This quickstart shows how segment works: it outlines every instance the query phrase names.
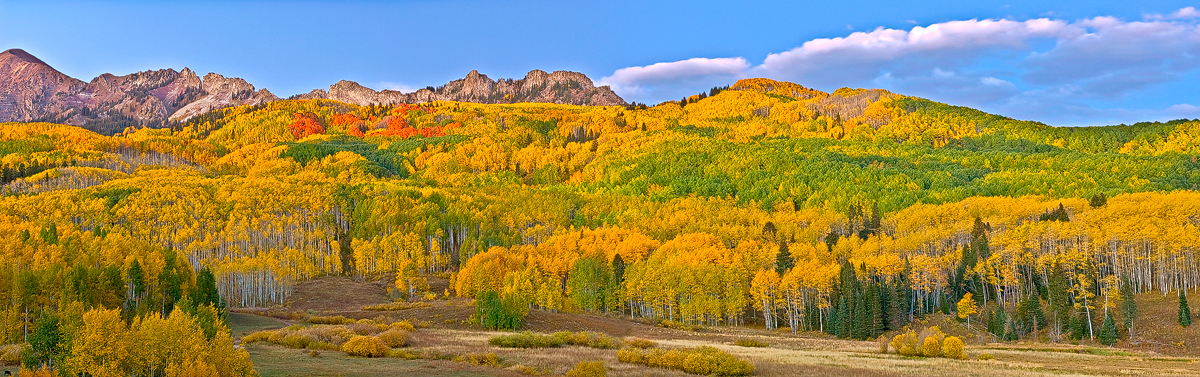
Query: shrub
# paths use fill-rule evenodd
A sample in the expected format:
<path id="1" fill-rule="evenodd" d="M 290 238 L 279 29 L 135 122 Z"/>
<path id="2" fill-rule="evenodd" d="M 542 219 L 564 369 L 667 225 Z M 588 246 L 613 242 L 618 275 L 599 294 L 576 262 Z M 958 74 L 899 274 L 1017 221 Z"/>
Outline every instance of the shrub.
<path id="1" fill-rule="evenodd" d="M 381 331 L 380 327 L 372 321 L 368 320 L 362 320 L 357 322 L 346 325 L 346 329 L 347 329 L 359 335 L 375 335 Z"/>
<path id="2" fill-rule="evenodd" d="M 977 359 L 980 360 L 984 361 L 989 360 L 993 360 L 996 358 L 991 354 L 987 353 L 983 353 L 979 355 L 978 354 Z"/>
<path id="3" fill-rule="evenodd" d="M 606 377 L 606 369 L 602 361 L 583 361 L 578 363 L 575 367 L 566 374 L 569 377 Z"/>
<path id="4" fill-rule="evenodd" d="M 661 327 L 687 331 L 699 331 L 703 329 L 703 327 L 699 325 L 692 325 L 681 322 L 678 322 L 670 320 L 664 320 L 657 324 Z"/>
<path id="5" fill-rule="evenodd" d="M 545 335 L 528 332 L 521 332 L 496 336 L 489 339 L 489 343 L 495 346 L 507 348 L 551 348 L 563 346 L 564 342 L 562 338 L 554 335 Z"/>
<path id="6" fill-rule="evenodd" d="M 624 342 L 626 346 L 639 349 L 653 348 L 657 346 L 657 343 L 650 340 L 635 338 L 631 339 L 628 339 Z"/>
<path id="7" fill-rule="evenodd" d="M 24 347 L 18 344 L 6 345 L 0 348 L 0 365 L 13 366 L 21 364 L 21 354 Z"/>
<path id="8" fill-rule="evenodd" d="M 261 341 L 267 341 L 269 337 L 274 333 L 270 330 L 264 330 L 252 333 L 242 338 L 242 344 L 249 344 Z"/>
<path id="9" fill-rule="evenodd" d="M 403 330 L 393 328 L 378 334 L 377 337 L 381 339 L 388 347 L 395 348 L 402 347 L 407 345 L 408 336 L 408 332 Z"/>
<path id="10" fill-rule="evenodd" d="M 692 349 L 685 348 L 666 350 L 656 348 L 642 349 L 627 347 L 618 351 L 618 361 L 677 370 L 689 373 L 705 375 L 730 376 L 745 376 L 753 373 L 754 369 L 753 365 L 728 353 L 709 346 L 703 346 Z"/>
<path id="11" fill-rule="evenodd" d="M 735 340 L 735 345 L 746 347 L 757 347 L 759 348 L 764 347 L 768 347 L 768 343 L 760 340 L 747 338 L 743 338 Z"/>
<path id="12" fill-rule="evenodd" d="M 296 332 L 288 332 L 282 339 L 278 344 L 291 348 L 305 348 L 313 341 L 307 334 Z"/>
<path id="13" fill-rule="evenodd" d="M 390 325 L 390 328 L 395 329 L 403 330 L 405 331 L 412 332 L 416 331 L 415 327 L 411 323 L 407 321 L 398 321 L 400 322 L 395 322 Z"/>
<path id="14" fill-rule="evenodd" d="M 419 359 L 420 357 L 419 355 L 400 349 L 402 350 L 393 350 L 389 355 L 389 357 L 402 358 L 409 360 Z"/>
<path id="15" fill-rule="evenodd" d="M 362 310 L 369 311 L 396 311 L 431 307 L 430 304 L 422 302 L 409 302 L 399 301 L 401 302 L 396 302 L 364 306 L 363 305 Z"/>
<path id="16" fill-rule="evenodd" d="M 936 337 L 926 337 L 922 345 L 921 352 L 923 356 L 930 357 L 936 357 L 941 356 L 941 344 Z"/>
<path id="17" fill-rule="evenodd" d="M 921 341 L 921 354 L 927 357 L 937 357 L 941 356 L 942 350 L 942 345 L 945 335 L 938 326 L 933 326 L 923 330 L 920 337 Z"/>
<path id="18" fill-rule="evenodd" d="M 57 374 L 56 371 L 48 369 L 44 364 L 41 369 L 27 369 L 23 366 L 19 368 L 18 376 L 27 377 L 53 377 Z"/>
<path id="19" fill-rule="evenodd" d="M 453 361 L 460 362 L 464 362 L 484 366 L 499 366 L 502 362 L 495 353 L 489 353 L 485 354 L 471 354 L 455 357 Z"/>
<path id="20" fill-rule="evenodd" d="M 896 350 L 897 353 L 903 356 L 919 356 L 921 353 L 921 345 L 919 342 L 917 334 L 913 330 L 908 331 L 897 335 L 892 339 L 891 344 L 892 348 Z"/>
<path id="21" fill-rule="evenodd" d="M 886 335 L 880 335 L 878 339 L 877 338 L 877 342 L 880 348 L 880 353 L 882 354 L 886 354 L 888 350 L 889 346 L 889 340 Z"/>
<path id="22" fill-rule="evenodd" d="M 340 325 L 347 324 L 356 322 L 354 320 L 347 318 L 343 316 L 314 316 L 308 318 L 307 322 L 314 324 L 319 324 Z"/>
<path id="23" fill-rule="evenodd" d="M 390 348 L 380 338 L 373 336 L 356 336 L 343 344 L 341 348 L 345 352 L 350 356 L 373 357 L 382 357 L 388 355 Z"/>
<path id="24" fill-rule="evenodd" d="M 601 349 L 616 349 L 620 347 L 622 343 L 620 339 L 596 332 L 580 332 L 574 333 L 566 331 L 553 333 L 552 336 L 559 338 L 563 344 Z"/>
<path id="25" fill-rule="evenodd" d="M 524 298 L 514 293 L 505 293 L 502 298 L 496 291 L 488 290 L 480 293 L 476 299 L 476 309 L 475 320 L 486 329 L 506 329 L 515 330 L 521 327 L 528 312 L 528 305 Z"/>
<path id="26" fill-rule="evenodd" d="M 945 338 L 943 346 L 943 355 L 948 358 L 957 359 L 966 359 L 966 356 L 964 352 L 964 342 L 959 338 L 954 336 L 950 336 Z"/>

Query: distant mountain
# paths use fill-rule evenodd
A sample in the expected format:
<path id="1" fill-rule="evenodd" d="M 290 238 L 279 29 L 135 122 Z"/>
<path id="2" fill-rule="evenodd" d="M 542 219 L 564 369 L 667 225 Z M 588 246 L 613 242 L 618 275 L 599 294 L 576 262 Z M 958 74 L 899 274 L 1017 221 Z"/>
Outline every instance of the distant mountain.
<path id="1" fill-rule="evenodd" d="M 376 104 L 419 103 L 439 100 L 491 104 L 499 104 L 529 102 L 601 106 L 626 105 L 625 101 L 607 86 L 596 87 L 588 77 L 578 72 L 560 71 L 549 73 L 539 70 L 530 71 L 522 80 L 509 79 L 493 80 L 473 69 L 465 78 L 452 81 L 441 87 L 422 89 L 409 93 L 390 90 L 376 91 L 351 81 L 341 81 L 331 86 L 328 91 L 320 89 L 291 98 L 298 99 L 310 99 L 321 98 L 362 105 Z"/>
<path id="2" fill-rule="evenodd" d="M 123 76 L 104 74 L 87 83 L 69 77 L 22 50 L 12 49 L 0 54 L 0 121 L 45 121 L 80 126 L 104 134 L 119 132 L 126 127 L 139 125 L 162 126 L 170 119 L 185 118 L 227 106 L 263 103 L 280 99 L 266 90 L 255 91 L 253 86 L 241 79 L 224 77 L 211 72 L 202 79 L 189 69 L 178 72 L 172 69 L 140 72 Z"/>
<path id="3" fill-rule="evenodd" d="M 63 74 L 41 60 L 20 49 L 11 49 L 0 53 L 0 122 L 19 122 L 42 121 L 75 125 L 104 134 L 113 134 L 131 126 L 165 127 L 170 121 L 184 120 L 210 111 L 232 106 L 261 104 L 281 99 L 265 89 L 258 89 L 244 80 L 210 73 L 201 78 L 187 67 L 178 72 L 172 69 L 139 72 L 123 76 L 104 74 L 87 83 Z M 624 101 L 606 86 L 596 87 L 588 77 L 580 73 L 561 71 L 549 73 L 534 69 L 521 80 L 503 79 L 496 81 L 473 70 L 463 79 L 453 81 L 439 88 L 427 88 L 408 93 L 389 90 L 375 91 L 350 81 L 342 81 L 330 86 L 328 91 L 319 89 L 292 98 L 302 99 L 324 98 L 362 105 L 376 104 L 417 103 L 441 100 L 495 104 L 502 103 L 535 102 L 582 105 L 625 105 Z"/>

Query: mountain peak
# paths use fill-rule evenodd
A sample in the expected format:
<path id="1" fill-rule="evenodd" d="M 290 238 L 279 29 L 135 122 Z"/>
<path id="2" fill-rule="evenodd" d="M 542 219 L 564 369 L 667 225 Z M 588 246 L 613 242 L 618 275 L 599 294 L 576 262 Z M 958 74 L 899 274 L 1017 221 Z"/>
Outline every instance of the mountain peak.
<path id="1" fill-rule="evenodd" d="M 18 59 L 31 63 L 48 66 L 48 64 L 29 53 L 21 49 L 13 48 L 0 53 L 0 59 L 2 59 L 6 56 L 12 56 Z"/>

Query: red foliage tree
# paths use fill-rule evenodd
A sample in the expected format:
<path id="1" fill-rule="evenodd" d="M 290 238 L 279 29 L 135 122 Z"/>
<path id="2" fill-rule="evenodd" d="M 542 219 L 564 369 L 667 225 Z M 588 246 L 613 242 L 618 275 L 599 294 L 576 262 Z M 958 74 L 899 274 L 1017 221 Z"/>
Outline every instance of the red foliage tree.
<path id="1" fill-rule="evenodd" d="M 289 130 L 297 140 L 301 139 L 307 136 L 315 134 L 323 134 L 326 132 L 325 128 L 314 114 L 308 114 L 294 113 L 294 122 L 288 125 Z"/>

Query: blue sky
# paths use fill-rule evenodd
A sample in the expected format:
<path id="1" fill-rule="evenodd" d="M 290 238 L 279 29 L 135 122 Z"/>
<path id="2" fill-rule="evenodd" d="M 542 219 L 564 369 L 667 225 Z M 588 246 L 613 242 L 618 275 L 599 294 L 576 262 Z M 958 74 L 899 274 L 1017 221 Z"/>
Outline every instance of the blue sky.
<path id="1" fill-rule="evenodd" d="M 720 1 L 606 1 L 377 1 L 243 2 L 197 1 L 23 2 L 0 0 L 0 49 L 22 48 L 67 74 L 86 81 L 102 73 L 126 74 L 140 70 L 189 67 L 201 74 L 212 72 L 243 78 L 284 98 L 347 79 L 378 89 L 409 89 L 442 84 L 475 69 L 494 78 L 521 77 L 530 69 L 579 71 L 613 88 L 627 100 L 652 103 L 677 98 L 750 76 L 782 79 L 828 91 L 841 87 L 878 87 L 1018 118 L 1058 125 L 1092 125 L 1200 117 L 1200 12 L 1195 1 L 1018 1 L 990 4 L 956 1 L 921 1 L 759 2 L 733 5 Z"/>

